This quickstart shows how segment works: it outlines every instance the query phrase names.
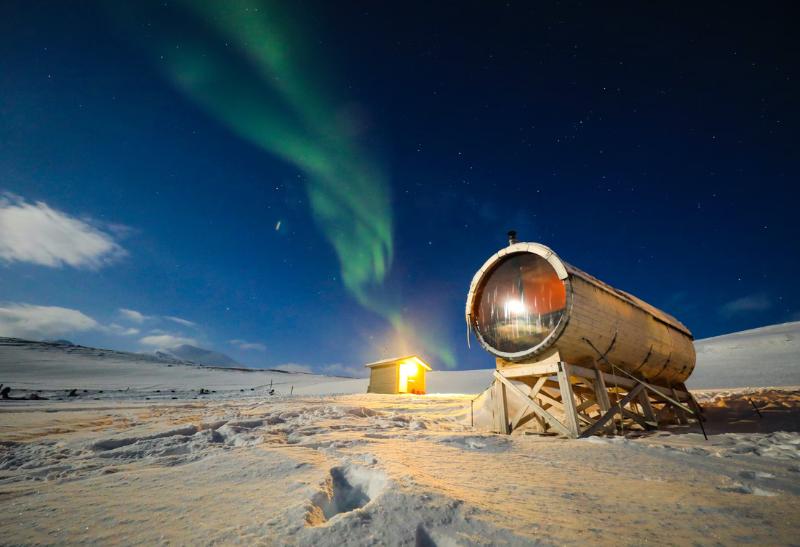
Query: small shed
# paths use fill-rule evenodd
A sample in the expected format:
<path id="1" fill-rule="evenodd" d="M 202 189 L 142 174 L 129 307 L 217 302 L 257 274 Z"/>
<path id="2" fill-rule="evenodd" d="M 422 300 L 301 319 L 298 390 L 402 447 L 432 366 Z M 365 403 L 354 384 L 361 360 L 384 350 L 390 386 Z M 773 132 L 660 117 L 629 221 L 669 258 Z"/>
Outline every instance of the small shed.
<path id="1" fill-rule="evenodd" d="M 425 373 L 432 368 L 416 355 L 388 359 L 367 364 L 365 366 L 370 369 L 370 380 L 367 393 L 399 394 L 403 393 L 418 394 L 425 394 Z"/>

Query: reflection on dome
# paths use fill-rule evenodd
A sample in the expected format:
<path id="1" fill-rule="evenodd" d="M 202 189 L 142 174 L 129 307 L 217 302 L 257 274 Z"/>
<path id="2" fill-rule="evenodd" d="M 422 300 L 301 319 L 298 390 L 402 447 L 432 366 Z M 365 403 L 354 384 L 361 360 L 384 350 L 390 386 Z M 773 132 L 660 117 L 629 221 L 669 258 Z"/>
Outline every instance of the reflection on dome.
<path id="1" fill-rule="evenodd" d="M 507 257 L 485 276 L 478 289 L 477 304 L 473 314 L 476 329 L 486 344 L 501 352 L 514 353 L 530 349 L 541 343 L 555 328 L 563 316 L 566 306 L 566 289 L 553 268 L 543 257 L 530 253 L 517 253 Z"/>

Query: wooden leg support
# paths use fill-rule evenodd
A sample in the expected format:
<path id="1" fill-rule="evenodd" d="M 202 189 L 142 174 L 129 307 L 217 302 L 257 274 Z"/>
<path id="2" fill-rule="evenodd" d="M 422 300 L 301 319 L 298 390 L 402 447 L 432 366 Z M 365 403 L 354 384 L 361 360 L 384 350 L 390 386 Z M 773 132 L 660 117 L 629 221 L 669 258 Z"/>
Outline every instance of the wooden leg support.
<path id="1" fill-rule="evenodd" d="M 579 419 L 572 387 L 569 380 L 570 366 L 563 362 L 560 363 L 557 375 L 560 389 L 566 427 L 569 432 L 569 436 L 573 438 L 578 438 L 580 432 L 578 422 Z"/>
<path id="2" fill-rule="evenodd" d="M 682 423 L 687 423 L 689 416 L 699 416 L 700 410 L 690 393 L 681 385 L 678 389 L 655 386 L 637 379 L 556 361 L 542 364 L 525 364 L 500 368 L 494 372 L 495 381 L 493 385 L 494 419 L 495 431 L 507 434 L 529 422 L 542 432 L 550 430 L 569 438 L 578 438 L 615 430 L 617 423 L 647 430 L 657 428 L 659 418 L 672 414 Z M 609 386 L 615 391 L 615 404 L 611 402 Z M 658 412 L 653 408 L 654 403 L 660 406 Z"/>

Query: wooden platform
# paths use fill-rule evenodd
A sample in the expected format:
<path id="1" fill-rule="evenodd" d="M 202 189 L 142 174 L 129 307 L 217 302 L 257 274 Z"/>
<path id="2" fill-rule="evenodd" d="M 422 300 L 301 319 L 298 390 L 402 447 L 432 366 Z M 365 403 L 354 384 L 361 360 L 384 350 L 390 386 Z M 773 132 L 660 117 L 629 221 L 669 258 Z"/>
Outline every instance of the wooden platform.
<path id="1" fill-rule="evenodd" d="M 647 383 L 615 368 L 613 374 L 560 361 L 531 364 L 509 365 L 498 368 L 494 373 L 495 380 L 491 394 L 495 432 L 508 434 L 522 426 L 544 433 L 552 432 L 571 438 L 587 437 L 593 434 L 655 429 L 668 424 L 685 424 L 690 419 L 702 419 L 700 407 L 683 384 L 668 388 Z"/>

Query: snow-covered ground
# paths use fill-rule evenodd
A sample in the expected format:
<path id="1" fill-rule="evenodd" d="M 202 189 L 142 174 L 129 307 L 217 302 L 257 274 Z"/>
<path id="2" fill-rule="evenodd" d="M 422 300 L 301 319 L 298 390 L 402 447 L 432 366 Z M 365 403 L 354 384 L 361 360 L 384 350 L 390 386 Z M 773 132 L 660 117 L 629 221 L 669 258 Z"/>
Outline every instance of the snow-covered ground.
<path id="1" fill-rule="evenodd" d="M 528 435 L 501 436 L 475 433 L 468 427 L 468 396 L 408 396 L 354 395 L 315 397 L 245 397 L 229 400 L 137 402 L 110 401 L 56 402 L 6 402 L 0 409 L 0 536 L 5 544 L 117 543 L 367 545 L 567 544 L 708 544 L 792 544 L 800 535 L 800 438 L 797 421 L 800 391 L 705 394 L 711 437 L 706 442 L 696 430 L 683 428 L 647 435 L 574 441 Z M 761 420 L 749 407 L 749 397 L 761 407 Z"/>
<path id="2" fill-rule="evenodd" d="M 708 442 L 694 425 L 651 433 L 573 441 L 518 433 L 508 436 L 477 433 L 469 426 L 471 398 L 489 385 L 491 370 L 429 373 L 427 383 L 432 396 L 365 395 L 366 381 L 282 372 L 217 369 L 111 351 L 0 340 L 0 381 L 12 386 L 12 395 L 50 397 L 47 401 L 0 400 L 0 544 L 118 543 L 363 545 L 600 544 L 797 544 L 800 524 L 800 388 L 723 389 L 694 391 L 707 413 Z M 797 383 L 796 323 L 698 342 L 698 376 L 724 386 L 738 385 L 747 355 L 759 355 L 756 385 Z"/>

